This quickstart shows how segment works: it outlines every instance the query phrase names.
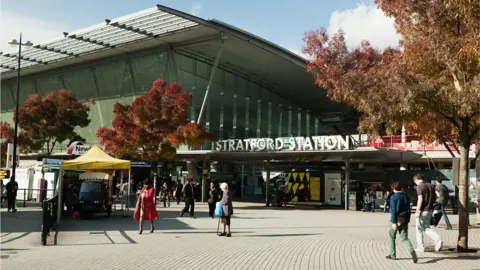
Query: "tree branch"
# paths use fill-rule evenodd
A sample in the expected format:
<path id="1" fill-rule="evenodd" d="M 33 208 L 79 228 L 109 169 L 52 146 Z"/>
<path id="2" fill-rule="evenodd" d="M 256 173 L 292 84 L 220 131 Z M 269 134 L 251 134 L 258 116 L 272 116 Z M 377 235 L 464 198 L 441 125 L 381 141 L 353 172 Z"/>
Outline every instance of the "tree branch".
<path id="1" fill-rule="evenodd" d="M 449 152 L 451 154 L 452 158 L 455 158 L 456 157 L 453 152 L 453 150 L 452 152 L 448 145 L 444 139 L 441 139 L 442 142 L 444 146 Z M 458 149 L 457 150 L 458 152 Z"/>

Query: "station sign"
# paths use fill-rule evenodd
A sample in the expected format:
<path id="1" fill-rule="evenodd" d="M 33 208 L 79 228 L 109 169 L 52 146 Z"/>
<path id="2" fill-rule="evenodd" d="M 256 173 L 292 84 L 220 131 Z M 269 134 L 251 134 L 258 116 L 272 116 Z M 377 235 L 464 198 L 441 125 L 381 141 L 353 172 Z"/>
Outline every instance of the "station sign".
<path id="1" fill-rule="evenodd" d="M 0 179 L 6 179 L 10 178 L 10 170 L 6 169 L 0 169 Z"/>
<path id="2" fill-rule="evenodd" d="M 279 138 L 260 138 L 238 139 L 221 140 L 213 144 L 215 151 L 224 152 L 240 152 L 283 151 L 308 151 L 331 150 L 345 150 L 350 149 L 350 138 L 347 136 L 344 137 L 337 135 L 335 136 L 319 136 L 301 137 Z"/>

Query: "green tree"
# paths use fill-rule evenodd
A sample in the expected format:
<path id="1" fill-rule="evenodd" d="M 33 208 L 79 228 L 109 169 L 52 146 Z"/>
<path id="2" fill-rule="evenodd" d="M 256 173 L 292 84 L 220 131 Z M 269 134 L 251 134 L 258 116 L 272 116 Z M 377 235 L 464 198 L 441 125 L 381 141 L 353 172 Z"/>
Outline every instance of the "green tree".
<path id="1" fill-rule="evenodd" d="M 359 129 L 374 135 L 384 128 L 391 132 L 397 132 L 403 123 L 411 130 L 429 140 L 438 140 L 451 142 L 458 146 L 460 157 L 459 212 L 459 235 L 457 245 L 457 251 L 466 251 L 468 247 L 468 222 L 469 148 L 480 129 L 480 25 L 479 21 L 480 1 L 425 1 L 375 0 L 376 5 L 395 20 L 397 31 L 402 35 L 399 49 L 388 48 L 381 50 L 374 48 L 366 41 L 353 49 L 347 48 L 343 32 L 339 31 L 330 38 L 324 29 L 307 33 L 305 37 L 306 45 L 304 51 L 308 56 L 307 68 L 314 76 L 316 83 L 321 87 L 327 89 L 328 96 L 333 100 L 349 104 L 362 113 Z"/>

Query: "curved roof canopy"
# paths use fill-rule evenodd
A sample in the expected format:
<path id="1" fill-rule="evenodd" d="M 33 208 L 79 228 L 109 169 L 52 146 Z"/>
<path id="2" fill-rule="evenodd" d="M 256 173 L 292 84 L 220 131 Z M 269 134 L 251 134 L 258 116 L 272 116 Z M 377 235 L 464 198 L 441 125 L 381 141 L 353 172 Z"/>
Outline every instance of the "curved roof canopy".
<path id="1" fill-rule="evenodd" d="M 102 23 L 83 29 L 69 33 L 64 32 L 64 37 L 36 45 L 22 53 L 21 62 L 22 76 L 60 68 L 94 60 L 148 49 L 161 46 L 167 46 L 192 57 L 198 56 L 213 61 L 219 51 L 221 40 L 225 40 L 220 60 L 220 67 L 247 75 L 266 85 L 278 94 L 318 116 L 322 114 L 336 112 L 343 113 L 349 110 L 344 105 L 332 102 L 326 96 L 325 91 L 314 84 L 313 76 L 306 71 L 306 60 L 300 56 L 263 39 L 232 26 L 216 20 L 206 20 L 160 5 L 155 7 L 115 19 L 107 19 Z M 18 53 L 0 53 L 0 72 L 3 80 L 16 77 L 16 64 Z"/>

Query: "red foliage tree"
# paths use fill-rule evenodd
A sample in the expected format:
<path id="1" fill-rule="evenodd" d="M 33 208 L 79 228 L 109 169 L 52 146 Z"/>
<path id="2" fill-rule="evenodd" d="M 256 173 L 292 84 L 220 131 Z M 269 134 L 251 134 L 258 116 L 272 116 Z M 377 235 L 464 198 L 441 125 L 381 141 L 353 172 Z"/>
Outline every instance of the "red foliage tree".
<path id="1" fill-rule="evenodd" d="M 459 211 L 459 234 L 457 249 L 461 251 L 468 249 L 468 157 L 470 144 L 480 131 L 480 26 L 477 19 L 480 12 L 480 1 L 434 1 L 376 0 L 375 3 L 388 15 L 395 19 L 397 30 L 402 36 L 401 49 L 388 48 L 384 50 L 374 49 L 367 41 L 350 51 L 345 44 L 344 32 L 340 31 L 330 38 L 324 29 L 307 33 L 305 37 L 306 47 L 303 52 L 310 56 L 306 67 L 314 76 L 316 83 L 327 91 L 329 97 L 335 101 L 348 103 L 363 114 L 359 128 L 363 131 L 374 134 L 386 126 L 391 132 L 397 132 L 403 123 L 412 131 L 424 137 L 425 140 L 439 140 L 452 142 L 458 146 L 460 157 Z"/>
<path id="2" fill-rule="evenodd" d="M 102 127 L 98 129 L 97 133 L 100 143 L 106 147 L 106 151 L 117 157 L 129 158 L 143 160 L 152 162 L 152 167 L 156 166 L 156 162 L 163 159 L 173 159 L 176 154 L 176 147 L 182 144 L 194 146 L 200 145 L 207 141 L 216 141 L 215 136 L 206 133 L 200 125 L 188 122 L 188 112 L 193 98 L 189 92 L 182 90 L 182 86 L 176 83 L 170 84 L 167 88 L 165 80 L 158 79 L 153 82 L 151 89 L 143 95 L 136 98 L 132 105 L 115 104 L 114 109 L 115 117 L 112 122 L 112 128 Z"/>
<path id="3" fill-rule="evenodd" d="M 28 146 L 30 151 L 40 151 L 48 156 L 51 155 L 56 144 L 63 142 L 77 136 L 75 128 L 88 126 L 90 122 L 88 115 L 90 109 L 88 105 L 83 103 L 78 100 L 73 92 L 63 89 L 56 92 L 52 92 L 46 93 L 43 97 L 39 94 L 31 94 L 25 103 L 19 109 L 19 126 L 23 135 L 32 142 L 28 145 L 24 145 L 24 147 Z M 93 99 L 88 101 L 93 104 Z"/>

